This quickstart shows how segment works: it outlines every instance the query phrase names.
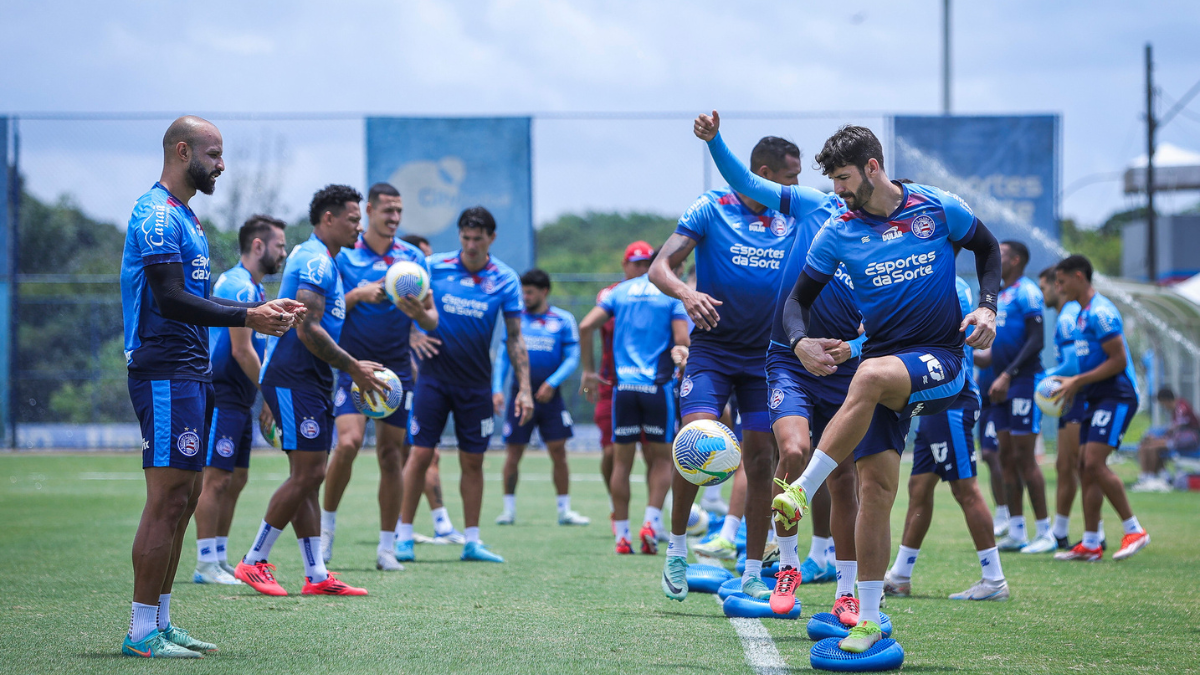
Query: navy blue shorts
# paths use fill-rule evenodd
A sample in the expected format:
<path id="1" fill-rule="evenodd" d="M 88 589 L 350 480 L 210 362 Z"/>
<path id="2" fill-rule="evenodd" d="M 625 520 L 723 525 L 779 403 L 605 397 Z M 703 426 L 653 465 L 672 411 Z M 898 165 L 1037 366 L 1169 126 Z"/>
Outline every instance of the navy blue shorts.
<path id="1" fill-rule="evenodd" d="M 954 481 L 976 476 L 976 455 L 974 445 L 974 429 L 979 413 L 978 408 L 973 406 L 964 408 L 956 407 L 935 415 L 922 417 L 919 423 L 914 449 L 912 475 L 935 473 L 944 481 Z"/>
<path id="2" fill-rule="evenodd" d="M 773 343 L 767 352 L 767 378 L 769 394 L 768 404 L 772 426 L 780 419 L 791 416 L 807 418 L 813 438 L 819 439 L 829 421 L 844 403 L 858 360 L 854 359 L 838 366 L 837 372 L 828 376 L 816 376 L 807 371 L 792 351 Z"/>
<path id="3" fill-rule="evenodd" d="M 139 421 L 142 439 L 143 468 L 167 467 L 201 472 L 204 466 L 203 439 L 207 437 L 215 396 L 212 383 L 189 380 L 144 380 L 128 378 L 128 388 L 132 404 Z"/>
<path id="4" fill-rule="evenodd" d="M 1138 404 L 1136 399 L 1100 399 L 1087 401 L 1086 408 L 1080 430 L 1080 443 L 1102 443 L 1115 449 L 1120 447 L 1121 442 L 1137 410 Z"/>
<path id="5" fill-rule="evenodd" d="M 1039 433 L 1042 413 L 1033 400 L 1036 383 L 1033 377 L 1025 378 L 1024 377 L 1012 382 L 1009 388 L 1007 401 L 1003 404 L 996 404 L 992 418 L 997 432 L 1007 431 L 1012 435 L 1026 435 Z"/>
<path id="6" fill-rule="evenodd" d="M 434 448 L 438 446 L 449 415 L 453 412 L 455 423 L 455 432 L 460 450 L 471 453 L 485 453 L 494 430 L 493 408 L 491 387 L 455 386 L 443 383 L 427 375 L 423 375 L 417 381 L 412 413 L 409 425 L 410 442 L 412 446 Z"/>
<path id="7" fill-rule="evenodd" d="M 676 430 L 675 397 L 673 384 L 669 382 L 661 385 L 617 385 L 613 395 L 613 443 L 618 444 L 630 444 L 643 440 L 647 442 L 668 443 L 673 441 Z"/>
<path id="8" fill-rule="evenodd" d="M 503 429 L 505 442 L 509 444 L 524 445 L 529 443 L 534 427 L 538 429 L 543 442 L 567 439 L 573 436 L 573 421 L 560 392 L 556 389 L 554 396 L 546 403 L 538 402 L 535 398 L 533 415 L 526 425 L 520 427 L 518 418 L 515 414 L 515 391 L 510 393 L 506 406 L 505 424 Z"/>
<path id="9" fill-rule="evenodd" d="M 261 388 L 265 404 L 271 409 L 282 435 L 281 447 L 286 453 L 293 450 L 329 452 L 332 446 L 333 428 L 332 402 L 326 393 L 316 389 L 304 388 L 286 388 L 263 384 Z"/>
<path id="10" fill-rule="evenodd" d="M 1058 428 L 1062 429 L 1068 424 L 1081 424 L 1085 415 L 1086 405 L 1086 400 L 1080 396 L 1076 396 L 1070 409 L 1064 412 L 1058 419 Z"/>
<path id="11" fill-rule="evenodd" d="M 988 402 L 986 391 L 982 395 L 984 402 L 981 409 L 979 419 L 979 424 L 980 436 L 979 441 L 980 449 L 985 452 L 998 452 L 998 440 L 994 418 L 994 406 Z"/>
<path id="12" fill-rule="evenodd" d="M 236 468 L 248 468 L 252 443 L 253 415 L 251 410 L 238 407 L 215 407 L 212 413 L 206 453 L 205 466 L 232 472 Z"/>
<path id="13" fill-rule="evenodd" d="M 736 392 L 743 427 L 749 431 L 771 432 L 771 421 L 768 413 L 765 353 L 757 350 L 752 352 L 726 350 L 705 342 L 698 342 L 690 349 L 686 369 L 686 375 L 679 387 L 681 416 L 698 413 L 708 413 L 720 418 L 732 393 Z"/>
<path id="14" fill-rule="evenodd" d="M 353 382 L 351 377 L 346 373 L 338 371 L 333 402 L 335 418 L 345 415 L 363 415 L 354 405 L 350 395 Z M 404 405 L 389 416 L 378 421 L 403 429 L 407 427 L 413 399 L 413 382 L 401 379 L 404 393 Z"/>

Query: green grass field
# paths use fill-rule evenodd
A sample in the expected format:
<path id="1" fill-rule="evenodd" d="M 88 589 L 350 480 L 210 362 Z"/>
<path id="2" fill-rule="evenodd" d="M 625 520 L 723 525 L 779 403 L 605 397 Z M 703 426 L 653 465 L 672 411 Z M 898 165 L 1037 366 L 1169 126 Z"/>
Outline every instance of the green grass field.
<path id="1" fill-rule="evenodd" d="M 557 527 L 547 457 L 534 452 L 524 460 L 517 527 L 490 525 L 500 507 L 500 455 L 488 456 L 483 537 L 509 561 L 503 565 L 459 563 L 460 546 L 417 546 L 418 561 L 401 574 L 374 571 L 377 524 L 375 458 L 364 454 L 341 510 L 332 570 L 372 593 L 368 598 L 300 598 L 301 564 L 290 531 L 281 538 L 272 557 L 281 582 L 294 596 L 272 600 L 241 587 L 198 586 L 190 583 L 196 548 L 190 531 L 171 605 L 174 622 L 221 647 L 220 653 L 196 662 L 148 662 L 119 656 L 120 641 L 128 626 L 131 585 L 130 545 L 145 498 L 137 454 L 0 453 L 0 580 L 4 595 L 0 620 L 0 650 L 7 673 L 69 672 L 322 673 L 750 673 L 737 633 L 711 596 L 694 594 L 683 604 L 667 601 L 658 589 L 662 556 L 614 557 L 596 456 L 572 456 L 579 479 L 572 485 L 574 507 L 594 520 L 587 529 Z M 914 575 L 914 598 L 888 601 L 909 671 L 981 673 L 1148 672 L 1200 672 L 1200 525 L 1200 494 L 1132 495 L 1135 510 L 1154 538 L 1151 547 L 1126 563 L 1057 563 L 1048 556 L 1005 555 L 1003 561 L 1014 599 L 1007 603 L 955 603 L 944 598 L 978 579 L 978 565 L 960 513 L 944 485 L 938 493 L 938 511 Z M 245 552 L 265 505 L 287 468 L 282 453 L 256 453 L 249 485 L 242 496 L 230 544 L 231 558 Z M 809 671 L 805 618 L 832 605 L 831 584 L 800 588 L 805 616 L 799 622 L 764 620 L 786 664 L 794 671 Z M 449 506 L 460 528 L 454 456 L 443 462 Z M 1106 506 L 1108 541 L 1120 541 L 1120 522 Z M 906 501 L 901 495 L 892 517 L 894 550 Z M 416 529 L 431 532 L 424 503 Z M 644 486 L 634 484 L 635 504 L 644 504 Z M 1078 538 L 1082 526 L 1077 507 L 1071 537 Z M 1128 480 L 1135 470 L 1128 462 L 1118 468 Z"/>

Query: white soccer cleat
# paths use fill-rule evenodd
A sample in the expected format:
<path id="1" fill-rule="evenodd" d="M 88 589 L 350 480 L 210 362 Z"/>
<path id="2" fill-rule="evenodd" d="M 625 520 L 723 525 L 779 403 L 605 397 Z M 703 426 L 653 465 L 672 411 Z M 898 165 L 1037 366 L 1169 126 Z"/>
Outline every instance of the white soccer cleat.
<path id="1" fill-rule="evenodd" d="M 1150 478 L 1142 479 L 1130 487 L 1129 491 L 1139 493 L 1168 493 L 1172 491 L 1172 487 L 1168 482 L 1158 476 Z"/>
<path id="2" fill-rule="evenodd" d="M 954 600 L 985 601 L 1005 601 L 1011 598 L 1006 580 L 992 581 L 982 579 L 964 592 L 949 595 L 949 599 Z"/>
<path id="3" fill-rule="evenodd" d="M 234 576 L 235 567 L 229 564 L 227 560 L 220 560 L 217 564 L 231 576 Z"/>
<path id="4" fill-rule="evenodd" d="M 994 536 L 998 539 L 1007 535 L 1009 527 L 1007 519 L 999 518 L 993 518 L 993 530 Z"/>
<path id="5" fill-rule="evenodd" d="M 500 525 L 513 525 L 515 522 L 515 512 L 504 510 L 495 520 L 495 524 Z"/>
<path id="6" fill-rule="evenodd" d="M 885 573 L 884 584 L 884 592 L 885 596 L 910 597 L 912 589 L 911 577 L 902 577 L 893 574 L 890 569 Z"/>
<path id="7" fill-rule="evenodd" d="M 386 548 L 377 548 L 377 554 L 376 569 L 382 571 L 402 571 L 406 568 L 396 560 L 395 554 L 394 550 Z"/>
<path id="8" fill-rule="evenodd" d="M 1052 553 L 1058 550 L 1057 541 L 1052 533 L 1048 532 L 1038 536 L 1020 549 L 1021 553 L 1031 554 Z"/>
<path id="9" fill-rule="evenodd" d="M 558 524 L 561 526 L 585 526 L 590 524 L 590 519 L 574 511 L 569 510 L 558 515 Z"/>
<path id="10" fill-rule="evenodd" d="M 335 535 L 333 530 L 322 529 L 320 534 L 321 552 L 322 558 L 324 563 L 327 564 L 331 561 L 333 544 Z"/>
<path id="11" fill-rule="evenodd" d="M 1011 552 L 1012 551 L 1019 551 L 1026 546 L 1029 542 L 1027 539 L 1018 539 L 1010 535 L 1008 535 L 997 541 L 997 547 L 999 551 Z"/>
<path id="12" fill-rule="evenodd" d="M 719 497 L 710 498 L 706 495 L 700 500 L 700 506 L 706 511 L 723 516 L 727 515 L 729 510 L 729 506 L 724 500 Z"/>
<path id="13" fill-rule="evenodd" d="M 219 563 L 213 562 L 198 562 L 193 575 L 193 582 L 199 584 L 234 585 L 239 585 L 243 583 L 231 575 L 222 568 Z"/>
<path id="14" fill-rule="evenodd" d="M 432 543 L 437 544 L 445 544 L 462 545 L 466 543 L 465 535 L 457 530 L 453 529 L 448 532 L 441 534 L 436 534 Z"/>

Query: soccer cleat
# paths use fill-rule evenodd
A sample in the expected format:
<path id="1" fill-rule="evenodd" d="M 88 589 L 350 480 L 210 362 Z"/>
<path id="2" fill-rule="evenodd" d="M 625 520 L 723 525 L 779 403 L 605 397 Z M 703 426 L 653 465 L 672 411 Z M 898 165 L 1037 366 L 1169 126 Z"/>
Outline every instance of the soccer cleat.
<path id="1" fill-rule="evenodd" d="M 822 583 L 827 582 L 836 582 L 837 578 L 837 570 L 836 565 L 832 562 L 827 562 L 823 575 L 817 578 L 817 581 Z"/>
<path id="2" fill-rule="evenodd" d="M 406 541 L 396 540 L 394 547 L 394 557 L 399 562 L 410 562 L 415 560 L 414 543 L 412 540 Z"/>
<path id="3" fill-rule="evenodd" d="M 134 642 L 127 633 L 120 652 L 124 655 L 147 658 L 203 658 L 203 654 L 180 646 L 170 641 L 159 631 L 154 631 L 141 641 Z"/>
<path id="4" fill-rule="evenodd" d="M 1103 550 L 1098 547 L 1093 549 L 1086 546 L 1081 542 L 1069 550 L 1056 553 L 1054 557 L 1057 560 L 1076 560 L 1092 562 L 1101 560 L 1103 555 Z"/>
<path id="5" fill-rule="evenodd" d="M 466 561 L 475 561 L 482 562 L 503 563 L 505 559 L 487 549 L 483 542 L 477 541 L 475 542 L 469 542 L 465 544 L 459 560 Z"/>
<path id="6" fill-rule="evenodd" d="M 322 529 L 320 535 L 321 553 L 324 564 L 328 564 L 331 560 L 335 534 L 333 530 Z"/>
<path id="7" fill-rule="evenodd" d="M 1048 553 L 1054 552 L 1058 548 L 1057 539 L 1050 533 L 1049 532 L 1038 536 L 1020 549 L 1021 553 L 1031 554 Z"/>
<path id="8" fill-rule="evenodd" d="M 993 581 L 982 579 L 965 591 L 950 595 L 948 599 L 955 600 L 982 601 L 1007 601 L 1010 597 L 1009 589 L 1006 580 Z"/>
<path id="9" fill-rule="evenodd" d="M 763 566 L 767 567 L 780 562 L 781 556 L 780 549 L 776 543 L 767 543 L 765 546 L 763 556 Z"/>
<path id="10" fill-rule="evenodd" d="M 629 540 L 624 538 L 622 538 L 616 542 L 615 551 L 617 555 L 632 555 L 634 552 L 631 544 Z"/>
<path id="11" fill-rule="evenodd" d="M 751 577 L 743 582 L 741 590 L 742 593 L 756 600 L 768 600 L 771 596 L 773 590 L 764 583 L 760 577 Z"/>
<path id="12" fill-rule="evenodd" d="M 1017 539 L 1011 535 L 1007 535 L 996 543 L 999 551 L 1007 552 L 1020 551 L 1023 547 L 1029 543 L 1027 539 Z"/>
<path id="13" fill-rule="evenodd" d="M 728 514 L 729 506 L 724 500 L 719 497 L 710 498 L 706 495 L 700 500 L 700 506 L 706 511 L 717 514 L 722 517 Z"/>
<path id="14" fill-rule="evenodd" d="M 466 538 L 464 534 L 452 528 L 450 531 L 443 533 L 436 533 L 432 543 L 444 545 L 462 545 L 466 544 Z"/>
<path id="15" fill-rule="evenodd" d="M 1112 555 L 1113 560 L 1123 560 L 1132 556 L 1150 543 L 1150 538 L 1147 532 L 1143 531 L 1139 533 L 1133 533 L 1124 535 L 1119 550 Z"/>
<path id="16" fill-rule="evenodd" d="M 394 549 L 382 548 L 377 548 L 377 554 L 376 569 L 382 571 L 402 571 L 406 568 L 398 562 L 395 555 Z"/>
<path id="17" fill-rule="evenodd" d="M 495 520 L 495 524 L 500 525 L 513 525 L 515 522 L 515 513 L 505 509 Z"/>
<path id="18" fill-rule="evenodd" d="M 657 554 L 658 550 L 657 536 L 655 530 L 650 522 L 646 522 L 643 526 L 639 533 L 639 537 L 641 541 L 641 552 L 644 554 L 653 555 Z"/>
<path id="19" fill-rule="evenodd" d="M 774 478 L 775 483 L 784 490 L 772 499 L 772 511 L 774 520 L 789 529 L 796 525 L 809 510 L 808 499 L 803 489 L 792 485 L 778 478 Z"/>
<path id="20" fill-rule="evenodd" d="M 583 516 L 577 512 L 569 510 L 558 515 L 558 524 L 561 526 L 586 526 L 590 524 L 590 518 Z"/>
<path id="21" fill-rule="evenodd" d="M 866 651 L 877 642 L 883 639 L 883 632 L 880 626 L 873 622 L 864 620 L 850 629 L 849 635 L 838 643 L 838 647 L 843 651 L 853 653 L 861 653 Z"/>
<path id="22" fill-rule="evenodd" d="M 204 653 L 214 653 L 219 650 L 215 644 L 204 642 L 191 637 L 187 631 L 168 624 L 167 629 L 160 631 L 164 638 L 176 645 L 195 652 Z"/>
<path id="23" fill-rule="evenodd" d="M 770 596 L 770 607 L 775 614 L 787 614 L 795 606 L 795 588 L 801 582 L 799 570 L 789 566 L 782 569 L 776 576 L 776 586 Z"/>
<path id="24" fill-rule="evenodd" d="M 273 575 L 275 566 L 266 561 L 259 562 L 251 565 L 241 560 L 235 569 L 235 576 L 259 593 L 270 596 L 286 596 L 287 592 L 278 583 Z"/>
<path id="25" fill-rule="evenodd" d="M 219 566 L 232 577 L 234 574 L 235 568 L 229 564 L 227 560 L 219 560 L 218 563 Z"/>
<path id="26" fill-rule="evenodd" d="M 226 571 L 219 563 L 211 562 L 198 562 L 193 575 L 193 582 L 199 584 L 238 585 L 242 583 L 237 579 Z"/>
<path id="27" fill-rule="evenodd" d="M 721 536 L 717 535 L 707 542 L 703 542 L 693 547 L 693 550 L 697 555 L 720 560 L 737 560 L 737 549 L 733 542 L 728 541 Z"/>
<path id="28" fill-rule="evenodd" d="M 1128 488 L 1130 492 L 1139 493 L 1168 493 L 1172 491 L 1172 485 L 1165 480 L 1157 476 L 1145 479 L 1140 479 Z"/>
<path id="29" fill-rule="evenodd" d="M 860 607 L 858 599 L 851 595 L 845 595 L 838 598 L 835 603 L 833 608 L 832 613 L 839 621 L 843 626 L 854 626 L 858 624 L 859 620 Z"/>
<path id="30" fill-rule="evenodd" d="M 686 574 L 688 565 L 685 558 L 678 556 L 667 555 L 661 579 L 661 587 L 667 598 L 682 602 L 687 596 L 688 588 Z"/>
<path id="31" fill-rule="evenodd" d="M 885 574 L 884 583 L 884 594 L 889 596 L 902 597 L 911 597 L 911 577 L 902 577 L 898 575 L 893 575 L 892 571 L 888 570 Z"/>
<path id="32" fill-rule="evenodd" d="M 1007 519 L 997 518 L 993 518 L 993 530 L 994 536 L 998 539 L 1007 535 L 1008 534 L 1009 526 Z"/>
<path id="33" fill-rule="evenodd" d="M 307 579 L 302 591 L 302 595 L 331 595 L 354 596 L 365 596 L 369 594 L 366 589 L 349 586 L 337 579 L 337 572 L 328 571 L 328 576 L 324 581 L 317 583 L 313 583 Z"/>
<path id="34" fill-rule="evenodd" d="M 816 583 L 822 579 L 826 570 L 816 563 L 812 558 L 806 557 L 799 568 L 801 584 L 807 584 Z"/>

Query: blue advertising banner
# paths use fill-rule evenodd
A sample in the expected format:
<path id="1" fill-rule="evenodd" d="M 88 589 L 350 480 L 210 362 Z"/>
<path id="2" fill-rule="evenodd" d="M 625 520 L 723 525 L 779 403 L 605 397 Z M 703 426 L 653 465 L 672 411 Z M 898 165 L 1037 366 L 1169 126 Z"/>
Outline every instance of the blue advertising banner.
<path id="1" fill-rule="evenodd" d="M 1060 258 L 1058 211 L 1059 179 L 1059 117 L 1055 115 L 1027 115 L 1023 116 L 898 116 L 893 118 L 894 151 L 889 176 L 936 186 L 959 195 L 1000 240 L 1013 239 L 1026 243 L 1032 254 L 1026 273 L 1032 278 Z M 969 256 L 960 256 L 959 271 L 970 278 L 974 278 L 974 261 Z"/>
<path id="2" fill-rule="evenodd" d="M 526 117 L 484 118 L 423 118 L 367 117 L 366 126 L 367 183 L 390 182 L 401 192 L 404 206 L 400 230 L 427 237 L 437 253 L 458 249 L 457 221 L 462 209 L 481 204 L 497 218 L 497 238 L 490 252 L 520 274 L 534 265 L 534 240 L 532 207 L 531 119 Z"/>

